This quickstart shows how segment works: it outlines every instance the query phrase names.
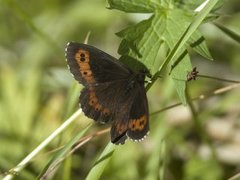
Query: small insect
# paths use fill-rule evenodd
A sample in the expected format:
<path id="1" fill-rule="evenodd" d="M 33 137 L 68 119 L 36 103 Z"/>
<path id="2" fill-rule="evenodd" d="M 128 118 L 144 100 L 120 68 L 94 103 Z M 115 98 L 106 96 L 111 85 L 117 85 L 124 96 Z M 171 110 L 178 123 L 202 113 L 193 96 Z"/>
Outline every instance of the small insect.
<path id="1" fill-rule="evenodd" d="M 79 100 L 81 108 L 86 116 L 96 121 L 105 123 L 110 122 L 112 123 L 110 134 L 111 134 L 111 142 L 115 144 L 124 144 L 127 137 L 135 141 L 140 141 L 145 138 L 149 131 L 149 115 L 148 104 L 144 82 L 147 72 L 143 70 L 135 72 L 120 61 L 106 53 L 92 46 L 73 42 L 67 44 L 65 52 L 68 65 L 71 72 L 76 80 L 84 86 L 81 92 Z"/>
<path id="2" fill-rule="evenodd" d="M 196 80 L 196 78 L 199 72 L 198 72 L 196 67 L 194 67 L 191 72 L 190 71 L 187 75 L 187 81 Z"/>

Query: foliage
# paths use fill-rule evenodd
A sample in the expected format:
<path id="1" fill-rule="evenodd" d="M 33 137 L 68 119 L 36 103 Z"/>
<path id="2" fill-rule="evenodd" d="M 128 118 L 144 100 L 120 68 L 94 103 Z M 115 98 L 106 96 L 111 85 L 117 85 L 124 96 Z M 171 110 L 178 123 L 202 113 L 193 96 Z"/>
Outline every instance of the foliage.
<path id="1" fill-rule="evenodd" d="M 239 78 L 239 3 L 235 1 L 224 2 L 220 0 L 211 1 L 200 12 L 194 11 L 204 1 L 128 0 L 108 0 L 108 8 L 104 8 L 104 3 L 100 1 L 52 1 L 46 2 L 42 1 L 22 2 L 11 0 L 2 0 L 0 4 L 0 82 L 0 173 L 14 173 L 10 169 L 14 167 L 57 128 L 77 110 L 77 104 L 80 88 L 74 81 L 66 67 L 64 55 L 64 47 L 68 41 L 83 41 L 87 33 L 91 31 L 89 43 L 116 56 L 117 48 L 120 55 L 120 60 L 135 69 L 145 66 L 153 76 L 153 84 L 148 84 L 148 97 L 151 115 L 151 135 L 141 143 L 136 143 L 129 141 L 123 146 L 115 146 L 110 143 L 104 147 L 109 142 L 109 131 L 101 131 L 105 126 L 95 124 L 88 126 L 91 121 L 82 115 L 67 128 L 42 151 L 38 153 L 18 174 L 16 179 L 39 179 L 43 176 L 53 179 L 121 179 L 226 179 L 237 173 L 237 166 L 240 162 L 239 151 L 233 156 L 224 156 L 223 151 L 230 147 L 239 147 L 237 132 L 239 128 L 239 99 L 238 86 L 233 86 L 223 95 L 212 98 L 210 97 L 220 93 L 213 90 L 226 86 L 222 78 L 235 79 Z M 186 82 L 187 75 L 196 65 L 201 75 L 206 74 L 218 77 L 221 81 L 214 81 L 212 77 L 206 76 L 211 80 L 198 77 L 196 82 Z M 163 108 L 180 101 L 189 107 L 172 108 L 168 111 Z M 192 97 L 198 97 L 201 93 L 206 95 L 203 101 L 192 101 Z M 223 129 L 219 129 L 221 123 L 225 124 Z M 136 59 L 142 64 L 136 63 L 131 59 Z M 223 17 L 229 13 L 231 17 Z M 214 60 L 216 61 L 204 61 L 204 59 Z M 158 76 L 164 76 L 160 81 Z"/>

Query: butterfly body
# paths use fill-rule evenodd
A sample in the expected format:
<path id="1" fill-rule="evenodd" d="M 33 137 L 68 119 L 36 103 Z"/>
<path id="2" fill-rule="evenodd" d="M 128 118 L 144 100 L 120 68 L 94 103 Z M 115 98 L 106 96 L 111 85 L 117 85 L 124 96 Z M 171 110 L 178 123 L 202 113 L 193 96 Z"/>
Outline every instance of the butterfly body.
<path id="1" fill-rule="evenodd" d="M 131 139 L 138 141 L 143 139 L 147 134 L 149 130 L 149 120 L 148 105 L 144 83 L 146 72 L 144 71 L 134 72 L 124 64 L 118 60 L 104 52 L 92 46 L 73 42 L 69 42 L 66 48 L 66 57 L 69 68 L 75 79 L 84 86 L 79 99 L 81 107 L 86 116 L 95 120 L 96 121 L 105 123 L 112 122 L 111 135 L 111 141 L 116 144 L 123 144 L 128 137 Z"/>

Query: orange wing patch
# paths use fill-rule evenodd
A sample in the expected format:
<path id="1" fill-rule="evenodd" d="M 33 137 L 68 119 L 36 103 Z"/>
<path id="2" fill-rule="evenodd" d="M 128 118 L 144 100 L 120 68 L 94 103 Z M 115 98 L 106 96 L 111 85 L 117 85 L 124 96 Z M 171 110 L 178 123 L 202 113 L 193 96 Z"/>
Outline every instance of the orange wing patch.
<path id="1" fill-rule="evenodd" d="M 136 119 L 130 119 L 128 126 L 131 131 L 134 131 L 139 130 L 139 131 L 143 130 L 143 129 L 147 123 L 147 116 L 145 115 L 141 116 L 140 118 Z"/>
<path id="2" fill-rule="evenodd" d="M 90 87 L 89 90 L 90 91 L 89 94 L 89 105 L 93 107 L 95 111 L 100 111 L 104 116 L 108 116 L 110 115 L 110 111 L 109 109 L 104 107 L 98 102 L 98 97 L 97 99 L 95 91 L 93 87 Z"/>
<path id="3" fill-rule="evenodd" d="M 110 114 L 110 110 L 108 108 L 104 108 L 103 111 L 103 115 L 105 116 L 109 116 Z"/>
<path id="4" fill-rule="evenodd" d="M 92 77 L 92 72 L 89 64 L 90 58 L 89 52 L 85 50 L 81 49 L 79 49 L 75 55 L 75 58 L 80 68 L 80 72 L 81 72 L 83 78 L 89 83 L 94 83 L 95 81 L 93 75 Z"/>
<path id="5" fill-rule="evenodd" d="M 123 134 L 126 130 L 127 132 L 127 125 L 123 123 L 116 123 L 116 130 L 118 134 Z"/>
<path id="6" fill-rule="evenodd" d="M 79 63 L 86 62 L 84 63 L 89 63 L 89 52 L 85 50 L 81 49 L 80 48 L 76 54 L 75 53 L 75 58 L 78 62 Z"/>

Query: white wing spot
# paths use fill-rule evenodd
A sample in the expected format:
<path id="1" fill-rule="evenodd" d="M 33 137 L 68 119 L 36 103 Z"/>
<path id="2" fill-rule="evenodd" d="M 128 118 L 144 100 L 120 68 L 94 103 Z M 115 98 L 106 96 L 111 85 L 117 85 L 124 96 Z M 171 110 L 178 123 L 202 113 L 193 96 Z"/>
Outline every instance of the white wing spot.
<path id="1" fill-rule="evenodd" d="M 136 142 L 140 142 L 144 140 L 150 133 L 149 130 L 147 133 L 143 138 L 139 139 L 131 139 L 128 135 L 128 133 L 126 133 L 127 136 L 131 141 Z"/>

